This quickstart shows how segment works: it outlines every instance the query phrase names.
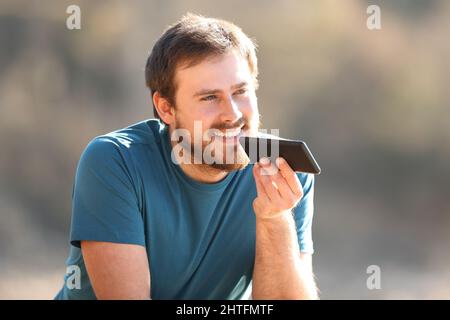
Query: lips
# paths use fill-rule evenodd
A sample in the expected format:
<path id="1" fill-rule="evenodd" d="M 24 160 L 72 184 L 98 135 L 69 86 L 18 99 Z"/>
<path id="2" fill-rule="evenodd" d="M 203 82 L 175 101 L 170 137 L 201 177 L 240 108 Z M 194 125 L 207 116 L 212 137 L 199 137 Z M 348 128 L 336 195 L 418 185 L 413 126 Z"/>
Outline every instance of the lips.
<path id="1" fill-rule="evenodd" d="M 244 132 L 241 127 L 237 128 L 231 129 L 227 129 L 224 131 L 214 130 L 214 137 L 222 140 L 224 143 L 229 144 L 233 144 L 237 143 L 239 138 Z"/>

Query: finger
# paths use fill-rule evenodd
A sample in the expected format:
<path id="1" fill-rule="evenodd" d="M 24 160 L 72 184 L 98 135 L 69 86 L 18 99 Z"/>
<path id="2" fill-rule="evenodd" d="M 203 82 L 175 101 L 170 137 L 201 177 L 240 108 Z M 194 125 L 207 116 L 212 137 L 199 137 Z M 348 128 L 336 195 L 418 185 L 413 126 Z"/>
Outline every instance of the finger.
<path id="1" fill-rule="evenodd" d="M 275 185 L 280 195 L 281 204 L 290 208 L 296 205 L 299 199 L 295 196 L 286 180 L 281 174 L 280 169 L 279 171 L 273 163 L 272 166 L 272 171 L 277 173 L 270 175 L 270 177 Z"/>
<path id="2" fill-rule="evenodd" d="M 277 187 L 280 194 L 283 199 L 290 199 L 295 197 L 293 192 L 290 187 L 287 181 L 282 175 L 279 169 L 278 172 L 275 174 L 271 176 Z"/>
<path id="3" fill-rule="evenodd" d="M 266 157 L 264 157 L 260 159 L 258 163 L 263 167 L 267 167 L 270 163 L 270 159 Z"/>
<path id="4" fill-rule="evenodd" d="M 268 198 L 260 179 L 261 179 L 260 174 L 261 167 L 260 167 L 257 162 L 254 166 L 253 170 L 255 181 L 258 196 L 266 197 Z"/>
<path id="5" fill-rule="evenodd" d="M 276 163 L 279 169 L 281 174 L 285 179 L 293 193 L 295 196 L 299 197 L 303 195 L 303 191 L 302 186 L 299 180 L 297 175 L 292 169 L 286 161 L 286 160 L 280 157 L 276 159 Z"/>
<path id="6" fill-rule="evenodd" d="M 278 168 L 271 162 L 269 158 L 265 157 L 264 157 L 260 159 L 259 163 L 264 170 L 262 171 L 261 175 L 274 175 L 279 172 Z"/>
<path id="7" fill-rule="evenodd" d="M 270 200 L 273 202 L 278 202 L 281 200 L 281 196 L 278 190 L 274 184 L 270 174 L 263 172 L 268 170 L 266 168 L 262 168 L 262 171 L 260 176 L 263 187 Z"/>

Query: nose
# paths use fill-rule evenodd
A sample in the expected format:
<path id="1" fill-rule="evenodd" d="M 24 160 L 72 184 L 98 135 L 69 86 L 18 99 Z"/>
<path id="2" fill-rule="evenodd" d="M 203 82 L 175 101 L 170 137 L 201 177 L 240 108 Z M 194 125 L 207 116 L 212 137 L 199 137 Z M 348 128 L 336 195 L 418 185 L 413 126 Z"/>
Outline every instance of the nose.
<path id="1" fill-rule="evenodd" d="M 238 120 L 242 118 L 243 115 L 240 109 L 238 104 L 234 101 L 233 101 L 232 97 L 230 97 L 225 100 L 221 109 L 222 109 L 221 116 L 221 121 L 224 122 L 229 122 L 234 123 Z"/>

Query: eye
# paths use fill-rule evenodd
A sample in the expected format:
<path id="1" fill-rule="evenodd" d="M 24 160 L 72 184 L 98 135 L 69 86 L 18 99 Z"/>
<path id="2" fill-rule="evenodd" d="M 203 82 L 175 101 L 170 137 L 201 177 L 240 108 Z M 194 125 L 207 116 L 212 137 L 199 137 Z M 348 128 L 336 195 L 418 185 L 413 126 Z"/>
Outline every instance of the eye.
<path id="1" fill-rule="evenodd" d="M 207 96 L 201 99 L 203 101 L 211 101 L 217 98 L 216 97 L 215 95 L 210 95 L 208 96 Z"/>
<path id="2" fill-rule="evenodd" d="M 247 92 L 247 89 L 240 89 L 236 91 L 235 94 L 240 94 L 238 95 L 243 94 Z"/>

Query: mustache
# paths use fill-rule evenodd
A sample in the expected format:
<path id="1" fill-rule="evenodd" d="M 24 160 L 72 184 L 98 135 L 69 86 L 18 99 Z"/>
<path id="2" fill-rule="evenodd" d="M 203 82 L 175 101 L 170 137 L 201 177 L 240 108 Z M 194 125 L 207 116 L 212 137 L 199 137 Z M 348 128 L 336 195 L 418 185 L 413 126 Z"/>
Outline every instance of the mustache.
<path id="1" fill-rule="evenodd" d="M 211 128 L 221 130 L 234 129 L 239 128 L 244 126 L 248 126 L 249 121 L 248 120 L 244 118 L 240 118 L 236 123 L 232 124 L 219 124 L 211 126 Z"/>

